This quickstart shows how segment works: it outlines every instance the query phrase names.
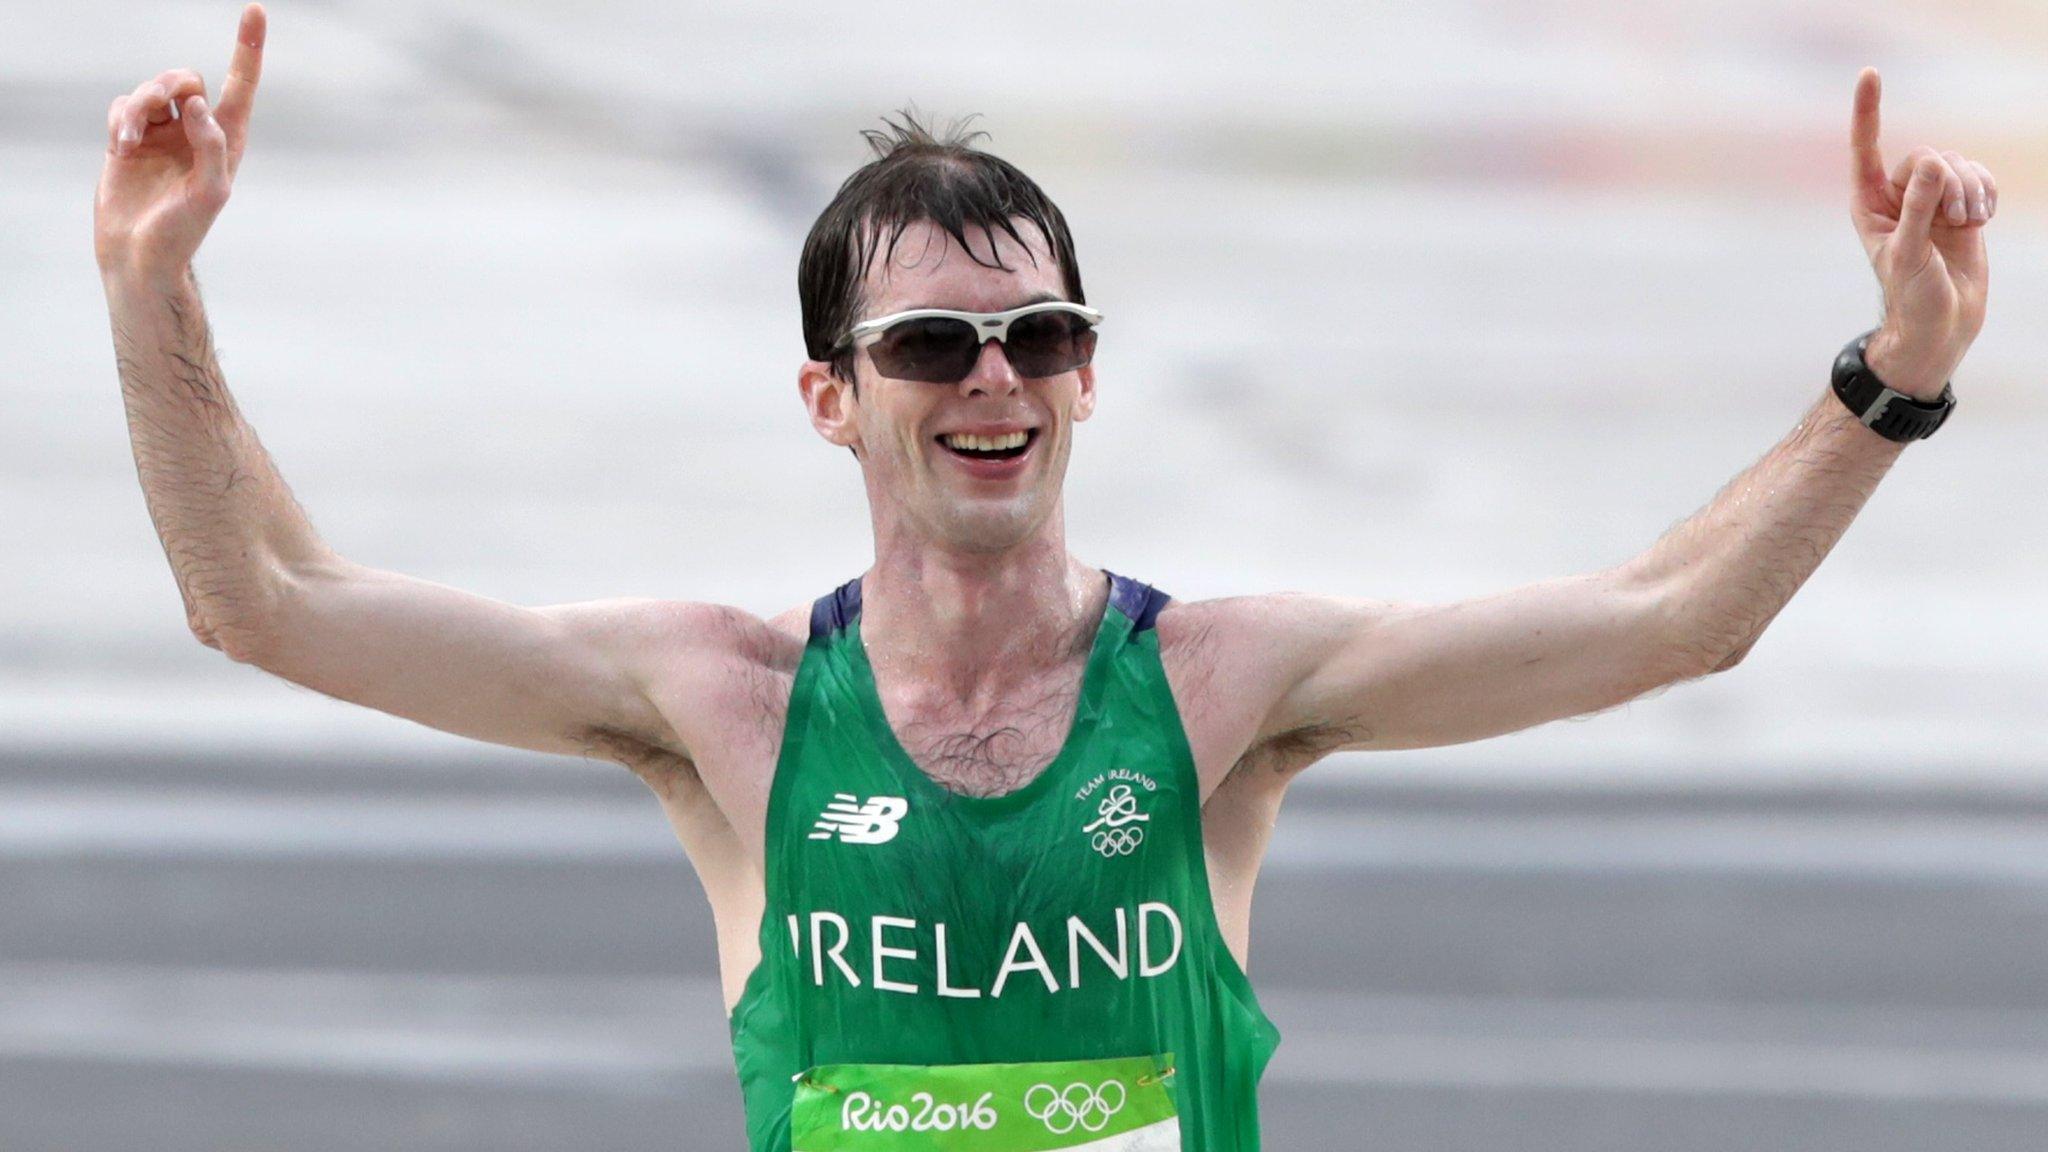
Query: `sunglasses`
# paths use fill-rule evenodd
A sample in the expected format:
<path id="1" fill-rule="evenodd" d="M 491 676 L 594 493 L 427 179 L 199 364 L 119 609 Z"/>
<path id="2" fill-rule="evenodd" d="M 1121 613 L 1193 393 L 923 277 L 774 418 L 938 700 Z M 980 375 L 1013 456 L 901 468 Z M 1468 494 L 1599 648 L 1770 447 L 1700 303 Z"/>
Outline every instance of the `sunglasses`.
<path id="1" fill-rule="evenodd" d="M 933 308 L 916 309 L 880 317 L 855 325 L 833 350 L 867 348 L 878 372 L 889 378 L 943 384 L 956 384 L 972 372 L 986 340 L 997 339 L 1014 372 L 1025 378 L 1049 377 L 1083 367 L 1091 361 L 1102 313 L 1086 306 L 1051 300 L 992 314 Z"/>

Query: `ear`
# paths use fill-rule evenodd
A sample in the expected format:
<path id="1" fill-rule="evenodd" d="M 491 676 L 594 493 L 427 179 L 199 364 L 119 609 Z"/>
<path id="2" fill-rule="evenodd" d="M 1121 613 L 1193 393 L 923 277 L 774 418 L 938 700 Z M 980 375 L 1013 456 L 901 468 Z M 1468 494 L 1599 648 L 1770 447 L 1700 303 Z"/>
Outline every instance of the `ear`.
<path id="1" fill-rule="evenodd" d="M 1094 410 L 1096 398 L 1094 366 L 1092 362 L 1078 370 L 1079 389 L 1073 411 L 1073 420 L 1078 423 L 1087 419 Z"/>
<path id="2" fill-rule="evenodd" d="M 834 445 L 855 447 L 860 439 L 857 418 L 858 400 L 851 383 L 836 375 L 830 362 L 809 360 L 800 368 L 798 386 L 814 427 L 823 438 Z"/>

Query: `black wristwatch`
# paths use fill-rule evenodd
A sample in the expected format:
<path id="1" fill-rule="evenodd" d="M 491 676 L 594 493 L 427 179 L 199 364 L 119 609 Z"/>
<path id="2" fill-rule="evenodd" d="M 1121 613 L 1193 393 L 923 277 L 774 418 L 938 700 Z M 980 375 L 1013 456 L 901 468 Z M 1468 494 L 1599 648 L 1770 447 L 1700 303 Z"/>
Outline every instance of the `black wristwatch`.
<path id="1" fill-rule="evenodd" d="M 1835 359 L 1832 371 L 1832 390 L 1863 424 L 1894 442 L 1907 442 L 1930 437 L 1946 420 L 1957 404 L 1949 382 L 1934 401 L 1918 400 L 1885 386 L 1869 368 L 1863 355 L 1868 342 L 1879 329 L 1872 329 L 1849 343 Z"/>

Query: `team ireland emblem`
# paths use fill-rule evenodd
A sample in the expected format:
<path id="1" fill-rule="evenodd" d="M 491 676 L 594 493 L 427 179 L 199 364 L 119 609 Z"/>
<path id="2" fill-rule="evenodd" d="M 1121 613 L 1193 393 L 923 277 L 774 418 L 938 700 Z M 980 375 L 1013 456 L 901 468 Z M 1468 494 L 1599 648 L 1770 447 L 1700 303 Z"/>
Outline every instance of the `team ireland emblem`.
<path id="1" fill-rule="evenodd" d="M 1135 851 L 1144 839 L 1144 828 L 1138 825 L 1150 820 L 1149 814 L 1139 811 L 1139 800 L 1131 785 L 1117 784 L 1109 788 L 1097 807 L 1097 818 L 1083 827 L 1082 831 L 1090 836 L 1090 845 L 1105 858 L 1127 855 Z"/>

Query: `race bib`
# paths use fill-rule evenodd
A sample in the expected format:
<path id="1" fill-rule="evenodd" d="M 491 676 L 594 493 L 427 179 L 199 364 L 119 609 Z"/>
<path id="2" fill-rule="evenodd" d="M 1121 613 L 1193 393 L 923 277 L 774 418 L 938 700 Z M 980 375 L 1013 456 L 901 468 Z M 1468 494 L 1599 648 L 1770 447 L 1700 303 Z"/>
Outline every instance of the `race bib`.
<path id="1" fill-rule="evenodd" d="M 792 1152 L 894 1152 L 898 1150 L 998 1152 L 1177 1152 L 1181 1149 L 1172 1053 L 1155 1056 L 1056 1062 L 948 1065 L 838 1064 L 816 1066 L 798 1076 L 791 1120 Z"/>

